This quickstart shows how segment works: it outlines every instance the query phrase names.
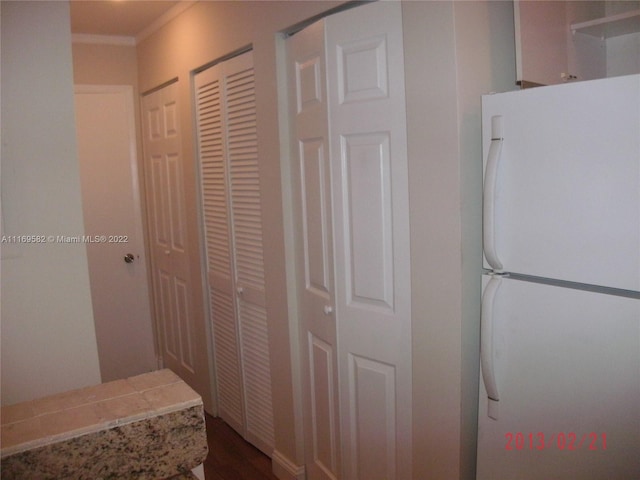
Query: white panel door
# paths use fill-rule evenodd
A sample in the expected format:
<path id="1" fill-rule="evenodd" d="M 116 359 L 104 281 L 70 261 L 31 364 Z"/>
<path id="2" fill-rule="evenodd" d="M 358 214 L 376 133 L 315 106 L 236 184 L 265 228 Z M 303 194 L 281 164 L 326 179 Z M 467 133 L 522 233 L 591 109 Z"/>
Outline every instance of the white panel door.
<path id="1" fill-rule="evenodd" d="M 270 456 L 274 442 L 270 363 L 265 295 L 261 202 L 256 130 L 255 89 L 252 52 L 247 52 L 196 74 L 195 79 L 204 222 L 206 234 L 207 264 L 212 321 L 214 326 L 216 366 L 220 415 L 252 443 Z"/>
<path id="2" fill-rule="evenodd" d="M 383 479 L 411 479 L 411 329 L 408 192 L 402 29 L 401 9 L 398 2 L 378 2 L 329 16 L 289 39 L 290 81 L 295 111 L 294 179 L 299 212 L 297 225 L 300 302 L 307 396 L 307 453 L 308 478 Z"/>
<path id="3" fill-rule="evenodd" d="M 485 160 L 492 157 L 485 170 L 494 174 L 485 175 L 485 251 L 493 249 L 504 271 L 549 278 L 640 291 L 640 74 L 483 96 L 483 132 Z M 494 222 L 487 223 L 488 213 L 493 212 Z"/>
<path id="4" fill-rule="evenodd" d="M 142 97 L 143 131 L 150 243 L 152 252 L 152 274 L 154 285 L 155 310 L 161 345 L 161 353 L 164 366 L 171 369 L 205 397 L 204 389 L 210 389 L 207 358 L 207 344 L 204 324 L 200 324 L 194 310 L 189 262 L 190 247 L 187 233 L 184 194 L 183 162 L 177 96 L 179 85 L 175 82 Z"/>
<path id="5" fill-rule="evenodd" d="M 411 478 L 412 438 L 411 417 L 411 330 L 408 174 L 404 80 L 402 17 L 400 2 L 376 2 L 326 18 L 326 40 L 330 125 L 336 278 L 335 295 L 341 392 L 340 404 L 344 478 L 399 480 Z"/>
<path id="6" fill-rule="evenodd" d="M 86 241 L 94 316 L 102 382 L 106 382 L 148 372 L 157 368 L 147 273 L 147 262 L 142 229 L 133 102 L 133 88 L 126 86 L 75 86 L 75 109 L 84 216 L 85 234 L 95 241 Z"/>
<path id="7" fill-rule="evenodd" d="M 637 452 L 640 441 L 640 300 L 580 290 L 484 276 L 485 294 L 483 300 L 483 334 L 492 339 L 492 351 L 483 351 L 483 355 L 490 355 L 491 368 L 485 362 L 482 370 L 484 381 L 489 377 L 496 379 L 489 388 L 498 401 L 493 403 L 490 419 L 487 392 L 481 378 L 479 417 L 477 478 L 481 480 L 508 479 L 609 479 L 630 480 L 640 478 L 640 457 Z"/>
<path id="8" fill-rule="evenodd" d="M 324 21 L 318 21 L 287 40 L 291 115 L 293 123 L 293 160 L 291 165 L 294 188 L 298 269 L 297 276 L 300 310 L 300 323 L 305 403 L 305 464 L 308 479 L 334 479 L 340 476 L 340 456 L 337 343 L 334 304 L 334 276 L 331 198 L 331 180 L 328 129 L 328 115 L 324 42 Z"/>

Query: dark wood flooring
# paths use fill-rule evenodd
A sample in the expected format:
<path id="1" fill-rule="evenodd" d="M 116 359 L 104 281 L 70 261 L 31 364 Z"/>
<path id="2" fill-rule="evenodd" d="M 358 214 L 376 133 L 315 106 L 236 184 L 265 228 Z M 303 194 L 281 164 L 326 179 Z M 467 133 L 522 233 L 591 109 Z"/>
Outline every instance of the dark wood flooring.
<path id="1" fill-rule="evenodd" d="M 204 468 L 206 480 L 278 480 L 272 473 L 271 459 L 247 442 L 221 419 L 205 414 L 209 454 L 204 463 Z"/>

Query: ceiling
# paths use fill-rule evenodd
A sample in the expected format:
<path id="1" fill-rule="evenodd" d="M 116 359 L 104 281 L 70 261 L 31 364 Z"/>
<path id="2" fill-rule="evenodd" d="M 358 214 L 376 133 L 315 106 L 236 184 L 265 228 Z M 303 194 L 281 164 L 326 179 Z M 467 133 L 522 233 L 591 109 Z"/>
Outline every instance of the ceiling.
<path id="1" fill-rule="evenodd" d="M 159 0 L 72 0 L 70 4 L 71 18 L 71 29 L 73 34 L 87 34 L 135 37 L 167 12 L 178 5 L 181 1 Z"/>

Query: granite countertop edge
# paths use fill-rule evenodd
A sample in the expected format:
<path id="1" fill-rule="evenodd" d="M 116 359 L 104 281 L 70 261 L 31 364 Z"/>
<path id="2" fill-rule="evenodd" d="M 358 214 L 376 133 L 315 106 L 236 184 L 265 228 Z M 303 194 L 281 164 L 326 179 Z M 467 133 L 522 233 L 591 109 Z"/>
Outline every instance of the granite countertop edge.
<path id="1" fill-rule="evenodd" d="M 180 411 L 203 405 L 201 398 L 193 400 L 170 406 L 159 408 L 149 412 L 144 412 L 125 417 L 107 421 L 103 424 L 97 425 L 91 425 L 67 431 L 63 433 L 53 435 L 45 436 L 19 444 L 0 449 L 0 459 L 4 459 L 8 457 L 51 444 L 74 439 L 81 436 L 92 433 L 96 433 L 118 427 Z"/>

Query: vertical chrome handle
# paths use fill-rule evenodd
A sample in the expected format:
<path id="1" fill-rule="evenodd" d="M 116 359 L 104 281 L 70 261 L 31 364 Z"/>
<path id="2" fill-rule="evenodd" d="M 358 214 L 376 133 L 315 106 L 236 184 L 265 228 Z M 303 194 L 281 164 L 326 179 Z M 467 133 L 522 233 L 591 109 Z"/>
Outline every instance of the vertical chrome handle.
<path id="1" fill-rule="evenodd" d="M 491 120 L 492 126 L 491 139 L 485 171 L 483 195 L 483 245 L 485 257 L 491 268 L 498 272 L 502 271 L 503 267 L 496 250 L 495 239 L 495 204 L 496 186 L 499 166 L 504 138 L 503 137 L 503 120 L 502 116 L 494 116 Z"/>
<path id="2" fill-rule="evenodd" d="M 481 317 L 481 348 L 480 355 L 482 376 L 489 401 L 488 416 L 497 420 L 498 416 L 498 405 L 499 397 L 495 373 L 493 353 L 494 352 L 493 343 L 494 330 L 493 326 L 494 310 L 494 302 L 499 288 L 502 282 L 502 278 L 498 276 L 492 276 L 485 288 L 482 298 Z"/>

